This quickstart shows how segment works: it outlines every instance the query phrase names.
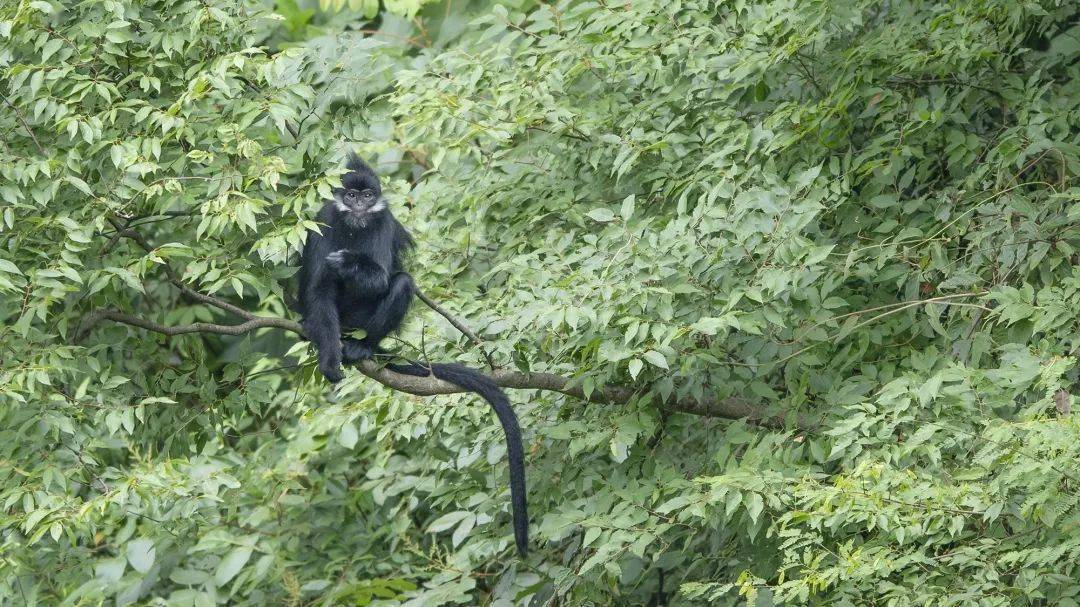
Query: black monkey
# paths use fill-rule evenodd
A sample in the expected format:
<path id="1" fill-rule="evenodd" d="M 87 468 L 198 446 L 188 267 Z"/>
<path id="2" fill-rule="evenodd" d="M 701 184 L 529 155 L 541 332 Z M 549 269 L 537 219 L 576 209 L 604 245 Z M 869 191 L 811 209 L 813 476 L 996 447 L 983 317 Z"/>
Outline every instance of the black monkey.
<path id="1" fill-rule="evenodd" d="M 302 254 L 297 308 L 303 317 L 302 325 L 307 336 L 317 348 L 320 372 L 332 383 L 343 379 L 341 365 L 366 359 L 379 352 L 378 343 L 401 325 L 414 294 L 413 278 L 403 269 L 402 256 L 413 244 L 412 238 L 387 207 L 377 175 L 355 155 L 350 155 L 341 188 L 333 189 L 333 199 L 326 200 L 316 219 L 322 226 L 321 233 L 310 231 Z M 434 363 L 427 365 L 409 362 L 405 364 L 388 364 L 387 368 L 396 372 L 421 377 L 431 375 L 478 394 L 488 401 L 502 425 L 507 442 L 514 535 L 518 551 L 524 557 L 527 552 L 527 512 L 522 440 L 517 419 L 504 392 L 492 380 L 463 365 Z M 367 333 L 363 339 L 343 338 L 341 332 L 362 329 Z"/>

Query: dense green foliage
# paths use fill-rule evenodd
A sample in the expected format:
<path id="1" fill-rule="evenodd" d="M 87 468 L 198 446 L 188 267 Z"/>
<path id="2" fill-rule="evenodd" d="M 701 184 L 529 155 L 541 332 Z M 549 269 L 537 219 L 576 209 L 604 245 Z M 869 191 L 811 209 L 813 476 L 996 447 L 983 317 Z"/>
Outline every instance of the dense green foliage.
<path id="1" fill-rule="evenodd" d="M 784 0 L 483 3 L 331 1 L 6 0 L 0 14 L 0 605 L 235 605 L 646 604 L 662 580 L 673 605 L 1080 605 L 1080 416 L 1080 234 L 1080 5 L 1069 0 L 809 1 Z M 466 395 L 413 398 L 355 372 L 333 389 L 316 374 L 306 342 L 273 327 L 236 336 L 197 332 L 170 337 L 99 317 L 107 309 L 167 326 L 244 321 L 205 295 L 263 316 L 285 317 L 295 255 L 349 148 L 374 161 L 398 215 L 420 241 L 411 263 L 420 286 L 479 333 L 499 366 L 570 376 L 588 395 L 604 386 L 631 386 L 640 397 L 625 405 L 598 405 L 547 391 L 511 391 L 527 440 L 534 553 L 521 562 L 512 553 L 502 436 L 488 409 Z M 408 355 L 485 364 L 476 347 L 440 317 L 418 303 L 398 346 Z M 767 424 L 688 414 L 669 402 L 747 400 Z"/>

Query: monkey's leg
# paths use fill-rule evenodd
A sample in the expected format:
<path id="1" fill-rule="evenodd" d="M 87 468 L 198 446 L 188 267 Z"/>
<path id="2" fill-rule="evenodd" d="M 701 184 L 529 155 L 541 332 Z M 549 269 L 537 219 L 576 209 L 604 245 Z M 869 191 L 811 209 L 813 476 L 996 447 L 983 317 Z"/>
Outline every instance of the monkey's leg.
<path id="1" fill-rule="evenodd" d="M 319 368 L 322 373 L 329 381 L 335 383 L 344 378 L 341 368 L 341 332 L 339 316 L 332 297 L 328 298 L 319 298 L 308 302 L 307 307 L 308 314 L 304 319 L 302 325 L 307 336 L 316 347 L 318 354 Z"/>
<path id="2" fill-rule="evenodd" d="M 365 325 L 367 334 L 363 341 L 371 351 L 375 350 L 381 340 L 400 326 L 408 310 L 412 299 L 414 288 L 411 276 L 404 272 L 398 272 L 389 279 L 389 287 L 384 298 L 379 301 Z"/>

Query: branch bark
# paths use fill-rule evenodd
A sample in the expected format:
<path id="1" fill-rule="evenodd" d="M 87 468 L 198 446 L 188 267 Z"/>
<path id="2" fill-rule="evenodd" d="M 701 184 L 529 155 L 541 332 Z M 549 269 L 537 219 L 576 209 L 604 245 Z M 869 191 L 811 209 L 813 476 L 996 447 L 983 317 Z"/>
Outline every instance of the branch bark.
<path id="1" fill-rule="evenodd" d="M 80 341 L 102 320 L 110 320 L 170 336 L 192 333 L 209 333 L 229 335 L 241 335 L 262 328 L 277 328 L 302 333 L 299 323 L 283 318 L 251 316 L 246 322 L 234 325 L 227 325 L 199 322 L 186 325 L 169 326 L 114 310 L 97 310 L 85 317 L 78 332 L 76 341 Z"/>
<path id="2" fill-rule="evenodd" d="M 254 316 L 247 312 L 249 318 L 246 322 L 234 325 L 203 323 L 169 326 L 114 310 L 99 310 L 91 313 L 84 320 L 78 334 L 80 340 L 102 320 L 108 320 L 171 336 L 193 333 L 209 333 L 229 335 L 239 335 L 265 328 L 283 329 L 304 336 L 300 323 L 283 318 Z M 604 404 L 627 404 L 642 390 L 625 386 L 607 386 L 587 396 L 580 386 L 575 386 L 570 378 L 551 373 L 529 373 L 501 369 L 485 374 L 501 387 L 509 389 L 533 389 L 557 392 L 589 403 Z M 736 397 L 721 399 L 670 398 L 665 400 L 657 397 L 652 404 L 666 411 L 730 419 L 742 419 L 765 426 L 780 428 L 786 425 L 784 415 L 770 414 L 749 400 Z M 429 396 L 453 394 L 466 392 L 460 387 L 432 376 L 418 377 L 396 373 L 371 360 L 364 360 L 356 366 L 364 375 L 392 389 L 418 396 Z M 801 430 L 812 430 L 819 425 L 820 419 L 802 413 L 793 419 L 795 427 Z"/>

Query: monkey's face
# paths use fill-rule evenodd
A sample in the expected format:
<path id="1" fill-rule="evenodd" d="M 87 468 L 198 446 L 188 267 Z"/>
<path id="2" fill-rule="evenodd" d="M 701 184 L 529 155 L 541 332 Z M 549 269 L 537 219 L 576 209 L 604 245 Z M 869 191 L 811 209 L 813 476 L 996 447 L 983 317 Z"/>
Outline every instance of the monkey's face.
<path id="1" fill-rule="evenodd" d="M 366 227 L 369 221 L 375 216 L 386 209 L 386 202 L 382 195 L 377 189 L 368 188 L 358 189 L 346 187 L 334 190 L 334 206 L 342 220 L 353 229 Z"/>
<path id="2" fill-rule="evenodd" d="M 339 219 L 352 229 L 365 228 L 387 208 L 387 203 L 383 197 L 379 180 L 376 173 L 358 158 L 352 155 L 349 162 L 349 171 L 342 176 L 342 187 L 333 189 L 333 205 Z"/>

